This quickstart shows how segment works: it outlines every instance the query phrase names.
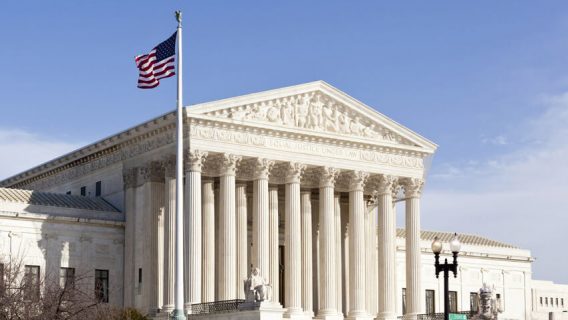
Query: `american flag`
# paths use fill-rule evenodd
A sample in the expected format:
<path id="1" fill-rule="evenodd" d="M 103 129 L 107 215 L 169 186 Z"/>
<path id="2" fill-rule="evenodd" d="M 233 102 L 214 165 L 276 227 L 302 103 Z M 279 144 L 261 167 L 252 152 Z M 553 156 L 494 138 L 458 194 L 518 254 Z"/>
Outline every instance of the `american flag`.
<path id="1" fill-rule="evenodd" d="M 165 78 L 175 75 L 175 68 L 174 64 L 175 60 L 175 47 L 177 30 L 172 36 L 151 50 L 149 54 L 141 55 L 135 57 L 136 64 L 140 72 L 138 80 L 138 88 L 146 89 L 158 87 L 159 83 L 159 80 Z"/>

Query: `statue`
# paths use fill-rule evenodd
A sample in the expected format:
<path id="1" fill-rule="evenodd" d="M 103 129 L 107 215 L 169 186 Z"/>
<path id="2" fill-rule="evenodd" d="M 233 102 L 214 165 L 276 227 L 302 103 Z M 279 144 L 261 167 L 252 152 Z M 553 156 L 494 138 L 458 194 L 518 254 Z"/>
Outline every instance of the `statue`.
<path id="1" fill-rule="evenodd" d="M 498 313 L 503 312 L 500 299 L 493 298 L 493 289 L 483 283 L 483 287 L 479 290 L 479 302 L 478 313 L 472 317 L 472 320 L 498 320 Z"/>
<path id="2" fill-rule="evenodd" d="M 271 291 L 271 287 L 268 283 L 260 274 L 260 269 L 253 267 L 251 270 L 251 274 L 249 278 L 244 281 L 244 285 L 245 301 L 250 302 L 255 302 L 270 301 L 272 292 Z"/>

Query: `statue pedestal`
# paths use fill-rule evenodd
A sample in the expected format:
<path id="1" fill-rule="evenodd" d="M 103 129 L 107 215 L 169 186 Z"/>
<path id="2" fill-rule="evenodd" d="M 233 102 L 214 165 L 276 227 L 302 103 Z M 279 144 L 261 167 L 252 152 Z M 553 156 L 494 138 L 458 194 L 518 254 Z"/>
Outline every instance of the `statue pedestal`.
<path id="1" fill-rule="evenodd" d="M 279 303 L 275 302 L 264 301 L 262 302 L 245 302 L 239 305 L 239 312 L 233 313 L 231 319 L 246 320 L 244 319 L 259 320 L 279 320 L 283 319 L 283 314 L 285 310 Z"/>

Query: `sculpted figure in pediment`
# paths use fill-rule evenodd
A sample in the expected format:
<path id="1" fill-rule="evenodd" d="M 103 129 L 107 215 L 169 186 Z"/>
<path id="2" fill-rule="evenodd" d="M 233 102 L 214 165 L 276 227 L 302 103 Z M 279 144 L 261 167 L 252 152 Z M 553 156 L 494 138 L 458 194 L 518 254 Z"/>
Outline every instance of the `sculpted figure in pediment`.
<path id="1" fill-rule="evenodd" d="M 311 97 L 307 94 L 304 94 L 301 99 L 301 102 L 299 98 L 297 101 L 295 113 L 296 126 L 302 128 L 306 128 L 307 126 L 309 111 L 310 101 Z"/>

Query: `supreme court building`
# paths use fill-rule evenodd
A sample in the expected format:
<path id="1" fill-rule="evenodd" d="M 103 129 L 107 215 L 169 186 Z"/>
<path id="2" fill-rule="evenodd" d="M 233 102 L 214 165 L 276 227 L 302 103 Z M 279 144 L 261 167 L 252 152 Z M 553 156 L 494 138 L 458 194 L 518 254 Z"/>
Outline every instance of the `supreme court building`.
<path id="1" fill-rule="evenodd" d="M 249 276 L 251 266 L 258 267 L 273 288 L 273 300 L 281 302 L 286 311 L 285 317 L 338 319 L 344 317 L 364 319 L 394 319 L 403 313 L 409 316 L 425 313 L 427 306 L 424 275 L 428 247 L 420 228 L 420 202 L 427 164 L 437 147 L 434 143 L 324 82 L 320 81 L 186 107 L 184 118 L 184 283 L 186 308 L 197 303 L 244 298 L 243 281 Z M 175 115 L 173 111 L 0 182 L 0 187 L 33 190 L 29 193 L 21 192 L 32 209 L 52 205 L 75 208 L 77 197 L 92 198 L 93 203 L 82 202 L 79 209 L 91 212 L 81 221 L 67 221 L 65 225 L 40 232 L 39 241 L 61 237 L 72 228 L 80 228 L 65 239 L 78 245 L 56 245 L 63 258 L 93 252 L 76 260 L 91 264 L 106 263 L 107 277 L 111 282 L 113 303 L 157 315 L 174 309 L 175 173 Z M 505 246 L 513 258 L 515 276 L 524 281 L 516 295 L 529 301 L 530 255 L 528 251 Z M 404 207 L 405 227 L 397 232 L 404 234 L 403 252 L 397 246 L 396 207 Z M 61 194 L 57 200 L 40 199 L 40 194 Z M 87 241 L 82 225 L 93 228 Z M 518 318 L 528 318 L 529 308 L 523 308 Z M 403 255 L 403 264 L 397 263 L 397 251 Z M 404 289 L 404 304 L 401 308 L 402 285 Z"/>

